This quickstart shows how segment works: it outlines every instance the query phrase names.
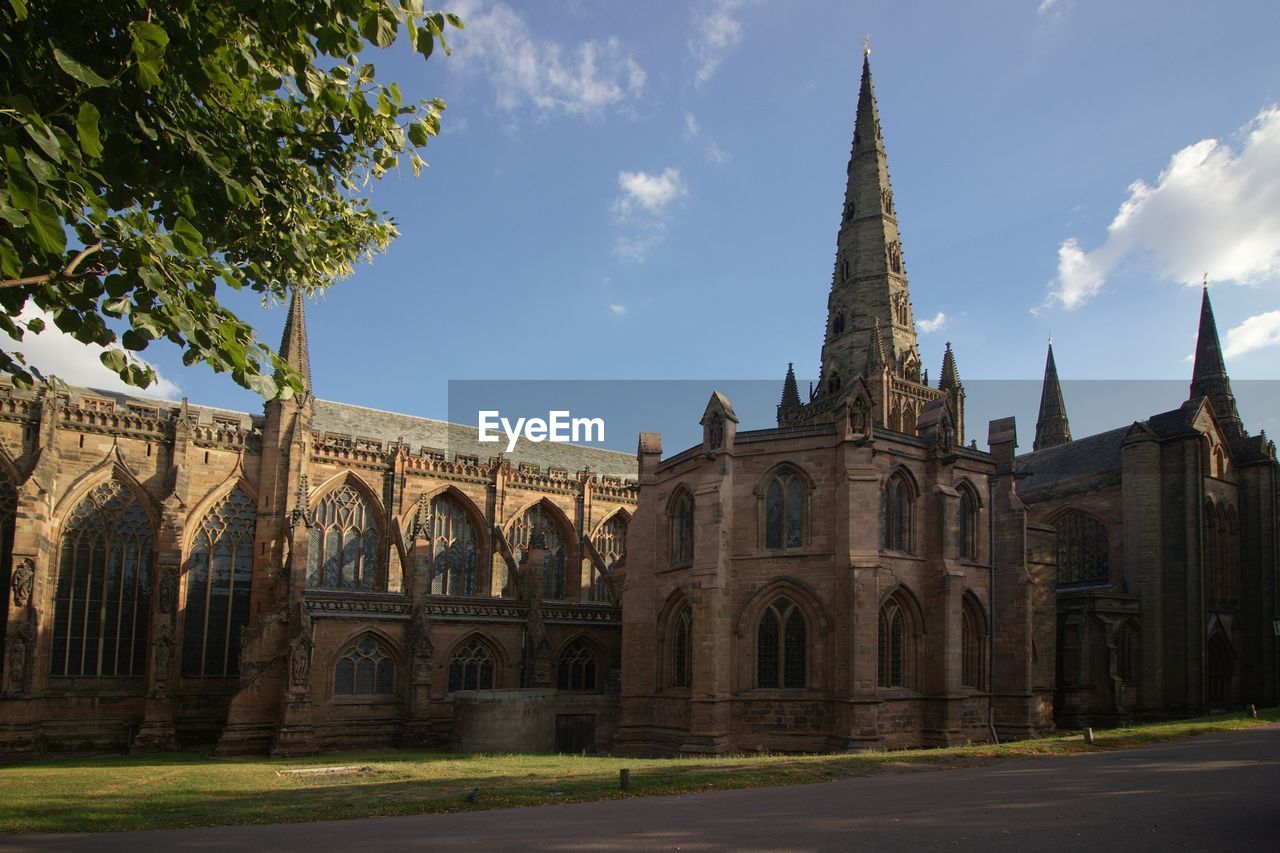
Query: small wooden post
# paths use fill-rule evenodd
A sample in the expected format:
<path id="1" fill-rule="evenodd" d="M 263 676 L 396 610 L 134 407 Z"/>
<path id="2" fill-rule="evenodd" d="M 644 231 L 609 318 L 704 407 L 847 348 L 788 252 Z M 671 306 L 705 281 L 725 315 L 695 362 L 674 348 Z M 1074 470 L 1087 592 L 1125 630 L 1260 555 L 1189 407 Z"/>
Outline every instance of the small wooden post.
<path id="1" fill-rule="evenodd" d="M 1094 745 L 1094 735 L 1091 727 L 1084 727 L 1082 730 L 1084 740 L 1086 744 Z"/>
<path id="2" fill-rule="evenodd" d="M 1257 710 L 1255 705 L 1251 703 L 1246 706 L 1246 709 L 1251 719 L 1257 719 L 1258 715 Z"/>
<path id="3" fill-rule="evenodd" d="M 627 768 L 622 768 L 619 770 L 620 790 L 627 791 L 630 787 L 630 770 Z"/>

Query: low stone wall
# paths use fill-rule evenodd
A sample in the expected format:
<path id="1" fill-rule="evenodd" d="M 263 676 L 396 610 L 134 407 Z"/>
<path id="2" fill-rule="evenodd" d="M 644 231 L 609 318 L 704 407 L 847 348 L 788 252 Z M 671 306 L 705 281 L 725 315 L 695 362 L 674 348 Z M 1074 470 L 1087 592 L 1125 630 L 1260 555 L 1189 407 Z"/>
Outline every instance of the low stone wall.
<path id="1" fill-rule="evenodd" d="M 458 691 L 452 693 L 454 719 L 451 745 L 455 752 L 553 752 L 555 747 L 557 691 L 549 689 L 514 689 L 510 690 Z"/>

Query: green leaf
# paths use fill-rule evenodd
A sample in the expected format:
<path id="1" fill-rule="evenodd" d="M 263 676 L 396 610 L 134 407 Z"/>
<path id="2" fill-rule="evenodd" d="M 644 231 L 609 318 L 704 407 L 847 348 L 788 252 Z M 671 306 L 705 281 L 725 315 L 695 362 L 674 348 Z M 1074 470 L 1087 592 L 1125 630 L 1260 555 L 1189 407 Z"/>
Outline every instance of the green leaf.
<path id="1" fill-rule="evenodd" d="M 25 20 L 28 14 L 25 0 L 10 0 L 10 4 L 14 11 L 16 19 L 20 21 Z"/>
<path id="2" fill-rule="evenodd" d="M 429 58 L 433 52 L 434 44 L 434 39 L 430 29 L 426 26 L 420 26 L 417 31 L 416 36 L 415 48 L 425 58 Z"/>
<path id="3" fill-rule="evenodd" d="M 24 124 L 24 128 L 29 136 L 51 160 L 59 163 L 63 162 L 63 154 L 58 139 L 50 129 L 42 123 L 33 122 Z"/>
<path id="4" fill-rule="evenodd" d="M 77 61 L 58 48 L 54 48 L 53 52 L 55 60 L 61 69 L 75 79 L 91 87 L 100 87 L 109 85 L 111 81 L 100 76 L 90 68 Z"/>
<path id="5" fill-rule="evenodd" d="M 66 235 L 56 210 L 48 201 L 40 201 L 36 209 L 28 212 L 30 220 L 30 229 L 41 251 L 52 254 L 60 254 L 66 249 Z"/>
<path id="6" fill-rule="evenodd" d="M 76 122 L 77 132 L 81 148 L 90 158 L 98 158 L 102 153 L 102 145 L 99 132 L 99 123 L 100 113 L 94 105 L 88 102 L 83 102 L 80 107 Z"/>
<path id="7" fill-rule="evenodd" d="M 46 325 L 43 319 L 39 317 L 34 317 L 27 322 L 27 330 L 32 333 L 39 334 L 45 329 Z"/>
<path id="8" fill-rule="evenodd" d="M 164 29 L 158 25 L 145 21 L 135 21 L 128 26 L 132 37 L 132 48 L 136 64 L 139 83 L 144 88 L 151 88 L 159 82 L 161 69 L 164 62 L 164 55 L 169 39 Z"/>
<path id="9" fill-rule="evenodd" d="M 465 25 L 462 19 L 458 15 L 451 13 L 446 13 L 445 16 L 447 22 L 455 28 L 460 30 L 465 29 Z"/>
<path id="10" fill-rule="evenodd" d="M 398 21 L 394 13 L 382 6 L 372 9 L 368 9 L 360 15 L 359 24 L 361 35 L 378 47 L 384 48 L 393 43 L 396 37 Z"/>
<path id="11" fill-rule="evenodd" d="M 8 158 L 7 169 L 9 198 L 18 209 L 29 212 L 35 210 L 38 200 L 38 188 L 36 183 L 19 163 L 15 164 L 13 160 Z M 15 150 L 6 146 L 6 153 Z"/>
<path id="12" fill-rule="evenodd" d="M 409 140 L 414 146 L 421 147 L 428 144 L 429 136 L 422 124 L 415 122 L 408 127 L 408 136 Z"/>
<path id="13" fill-rule="evenodd" d="M 128 362 L 126 354 L 123 349 L 114 348 L 103 352 L 100 356 L 101 363 L 113 372 L 118 374 L 123 372 L 126 368 Z"/>
<path id="14" fill-rule="evenodd" d="M 184 217 L 178 217 L 172 230 L 172 234 L 175 246 L 186 257 L 195 259 L 204 255 L 203 235 Z"/>
<path id="15" fill-rule="evenodd" d="M 49 185 L 58 178 L 58 170 L 32 150 L 26 150 L 24 154 L 24 159 L 32 174 L 42 184 Z"/>

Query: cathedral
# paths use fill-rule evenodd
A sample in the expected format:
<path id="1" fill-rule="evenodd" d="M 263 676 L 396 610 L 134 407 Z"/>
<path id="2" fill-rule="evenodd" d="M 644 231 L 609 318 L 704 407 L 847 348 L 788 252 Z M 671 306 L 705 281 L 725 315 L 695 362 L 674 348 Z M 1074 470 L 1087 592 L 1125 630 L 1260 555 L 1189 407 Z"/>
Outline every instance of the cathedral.
<path id="1" fill-rule="evenodd" d="M 591 751 L 643 754 L 853 750 L 1034 736 L 1055 726 L 1185 714 L 1277 701 L 1277 468 L 1273 443 L 1244 429 L 1231 391 L 1206 290 L 1190 398 L 1178 408 L 1099 435 L 1073 440 L 1051 350 L 1032 452 L 1021 455 L 1013 417 L 990 422 L 985 453 L 966 438 L 965 389 L 949 343 L 935 387 L 923 369 L 868 54 L 864 60 L 817 383 L 804 400 L 788 367 L 774 427 L 742 430 L 730 400 L 714 392 L 701 415 L 702 441 L 664 458 L 660 435 L 641 433 L 636 455 L 570 445 L 521 443 L 509 457 L 479 443 L 475 428 L 320 400 L 313 392 L 303 299 L 292 296 L 279 352 L 305 379 L 304 393 L 249 414 L 49 384 L 31 392 L 0 385 L 0 755 L 204 745 L 216 754 L 296 755 L 337 748 L 434 745 L 466 750 Z"/>

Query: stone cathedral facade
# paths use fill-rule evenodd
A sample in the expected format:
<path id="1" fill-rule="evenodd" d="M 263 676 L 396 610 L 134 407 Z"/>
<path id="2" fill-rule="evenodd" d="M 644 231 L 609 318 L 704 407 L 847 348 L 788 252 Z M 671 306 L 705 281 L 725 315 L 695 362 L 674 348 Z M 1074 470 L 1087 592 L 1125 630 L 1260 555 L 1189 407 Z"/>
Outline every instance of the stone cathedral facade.
<path id="1" fill-rule="evenodd" d="M 279 352 L 307 380 L 305 393 L 249 414 L 50 385 L 31 393 L 0 387 L 0 754 L 207 744 L 214 752 L 290 755 L 344 747 L 433 744 L 471 748 L 652 753 L 862 749 L 1034 735 L 1055 725 L 1188 713 L 1277 700 L 1278 471 L 1273 443 L 1243 429 L 1226 372 L 1206 291 L 1190 398 L 1177 409 L 1095 436 L 1072 440 L 1051 351 L 1032 452 L 1020 456 L 1012 417 L 987 425 L 987 453 L 966 442 L 965 389 L 949 343 L 935 385 L 921 365 L 898 218 L 868 57 L 864 62 L 816 387 L 803 399 L 788 367 L 774 427 L 742 430 L 730 400 L 713 393 L 701 417 L 702 441 L 664 458 L 660 436 L 642 433 L 636 456 L 562 444 L 524 444 L 512 457 L 494 456 L 472 428 L 321 400 L 313 394 L 303 299 L 293 295 Z"/>
<path id="2" fill-rule="evenodd" d="M 586 747 L 607 743 L 616 703 L 620 592 L 611 573 L 624 556 L 627 524 L 634 508 L 633 456 L 590 449 L 538 444 L 536 456 L 490 457 L 472 429 L 317 400 L 312 394 L 303 301 L 294 295 L 280 351 L 307 380 L 308 391 L 291 401 L 268 403 L 262 417 L 50 385 L 34 395 L 0 388 L 0 546 L 5 560 L 0 753 L 211 743 L 220 754 L 262 750 L 288 755 L 347 745 L 449 743 L 453 693 L 531 687 L 554 693 L 553 712 L 597 720 Z"/>

